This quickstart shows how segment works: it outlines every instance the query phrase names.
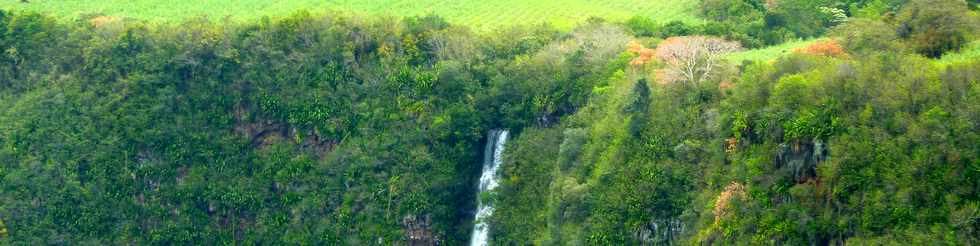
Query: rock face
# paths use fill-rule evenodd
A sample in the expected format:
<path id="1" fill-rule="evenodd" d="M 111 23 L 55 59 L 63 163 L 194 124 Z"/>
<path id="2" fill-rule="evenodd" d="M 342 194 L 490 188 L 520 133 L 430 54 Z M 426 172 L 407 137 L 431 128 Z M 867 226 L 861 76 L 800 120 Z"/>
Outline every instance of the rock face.
<path id="1" fill-rule="evenodd" d="M 429 215 L 421 216 L 409 215 L 402 218 L 402 225 L 406 235 L 408 245 L 413 246 L 418 246 L 439 245 L 438 240 L 432 233 L 431 226 L 431 219 Z"/>
<path id="2" fill-rule="evenodd" d="M 245 107 L 238 107 L 234 112 L 236 123 L 234 129 L 235 132 L 250 139 L 250 146 L 254 148 L 263 148 L 276 142 L 288 139 L 289 133 L 289 127 L 283 124 L 275 122 L 271 120 L 267 120 L 249 119 L 251 118 L 249 110 Z"/>
<path id="3" fill-rule="evenodd" d="M 248 137 L 251 147 L 261 149 L 281 141 L 291 141 L 306 150 L 311 150 L 321 157 L 335 148 L 339 143 L 337 140 L 325 138 L 313 132 L 299 130 L 286 124 L 270 120 L 246 120 L 248 113 L 245 108 L 240 108 L 235 111 L 236 124 L 234 130 L 238 134 Z"/>
<path id="4" fill-rule="evenodd" d="M 667 245 L 676 244 L 675 240 L 684 230 L 684 224 L 679 219 L 673 218 L 668 218 L 664 219 L 654 219 L 647 223 L 646 226 L 638 231 L 636 237 L 646 245 Z"/>
<path id="5" fill-rule="evenodd" d="M 777 168 L 782 168 L 791 173 L 798 183 L 802 183 L 808 179 L 816 177 L 816 168 L 817 164 L 827 159 L 829 153 L 821 140 L 797 142 L 788 144 L 786 143 L 780 144 L 775 160 L 775 164 Z"/>

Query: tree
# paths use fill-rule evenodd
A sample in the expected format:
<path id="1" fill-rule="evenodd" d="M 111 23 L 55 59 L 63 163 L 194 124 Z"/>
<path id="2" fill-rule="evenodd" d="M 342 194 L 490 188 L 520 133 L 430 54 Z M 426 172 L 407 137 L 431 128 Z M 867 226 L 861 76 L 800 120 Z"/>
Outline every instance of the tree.
<path id="1" fill-rule="evenodd" d="M 965 2 L 960 0 L 915 0 L 904 6 L 896 18 L 898 26 L 898 36 L 909 41 L 916 52 L 931 58 L 937 58 L 947 51 L 958 50 L 968 42 L 967 38 L 972 30 L 976 30 L 976 25 L 972 23 Z"/>
<path id="2" fill-rule="evenodd" d="M 700 10 L 703 15 L 713 20 L 718 21 L 734 20 L 743 21 L 748 21 L 762 17 L 762 12 L 764 8 L 760 2 L 751 0 L 737 0 L 733 1 L 729 0 L 703 0 L 700 4 Z"/>
<path id="3" fill-rule="evenodd" d="M 628 20 L 623 24 L 627 27 L 632 31 L 634 35 L 638 36 L 649 37 L 655 36 L 658 32 L 659 26 L 654 20 L 648 17 L 644 16 L 634 16 Z"/>
<path id="4" fill-rule="evenodd" d="M 865 54 L 877 52 L 903 53 L 904 46 L 895 32 L 893 27 L 882 21 L 876 20 L 858 18 L 838 27 L 834 30 L 832 35 L 840 38 L 840 45 L 847 51 L 856 54 Z"/>
<path id="5" fill-rule="evenodd" d="M 793 51 L 797 53 L 815 55 L 826 56 L 840 58 L 847 58 L 848 54 L 844 50 L 840 43 L 835 40 L 829 40 L 825 41 L 820 41 L 807 46 L 794 49 Z"/>
<path id="6" fill-rule="evenodd" d="M 680 81 L 684 81 L 693 84 L 699 84 L 712 76 L 712 72 L 718 67 L 721 60 L 724 55 L 731 52 L 741 50 L 739 43 L 724 40 L 719 38 L 700 36 L 687 36 L 685 37 L 674 37 L 664 40 L 658 47 L 656 53 L 656 57 L 666 63 L 668 67 L 663 73 L 664 77 L 659 79 L 668 83 Z"/>
<path id="7" fill-rule="evenodd" d="M 666 37 L 691 35 L 697 32 L 696 27 L 693 27 L 683 22 L 679 21 L 671 21 L 666 24 L 660 28 L 660 37 L 666 38 Z"/>
<path id="8" fill-rule="evenodd" d="M 629 126 L 629 132 L 634 136 L 639 136 L 639 133 L 646 124 L 649 116 L 650 94 L 648 83 L 646 79 L 640 79 L 635 84 L 633 89 L 631 103 L 630 101 L 624 111 L 626 113 L 632 116 Z"/>
<path id="9" fill-rule="evenodd" d="M 630 61 L 630 65 L 638 66 L 646 64 L 650 62 L 653 58 L 655 54 L 655 50 L 653 49 L 647 48 L 638 42 L 634 40 L 628 44 L 628 51 L 637 55 L 637 56 Z"/>
<path id="10" fill-rule="evenodd" d="M 792 32 L 798 37 L 815 37 L 823 34 L 826 28 L 840 23 L 834 23 L 833 20 L 839 17 L 834 17 L 833 11 L 825 11 L 820 8 L 829 5 L 828 1 L 822 0 L 780 0 L 777 5 L 767 13 L 767 28 L 784 28 Z"/>
<path id="11" fill-rule="evenodd" d="M 0 238 L 3 238 L 8 236 L 8 231 L 2 219 L 0 219 Z"/>

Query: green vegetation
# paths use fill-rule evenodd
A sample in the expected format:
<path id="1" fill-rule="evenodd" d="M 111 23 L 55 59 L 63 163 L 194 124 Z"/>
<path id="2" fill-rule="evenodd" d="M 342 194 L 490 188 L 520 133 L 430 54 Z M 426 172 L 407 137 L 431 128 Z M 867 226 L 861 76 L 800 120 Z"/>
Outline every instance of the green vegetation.
<path id="1" fill-rule="evenodd" d="M 725 57 L 730 61 L 737 64 L 743 61 L 759 61 L 761 62 L 773 60 L 782 56 L 793 53 L 795 49 L 805 47 L 821 41 L 825 41 L 825 39 L 813 39 L 809 40 L 803 40 L 787 42 L 782 44 L 767 47 L 758 49 L 753 49 L 729 54 Z"/>
<path id="2" fill-rule="evenodd" d="M 389 13 L 366 2 L 349 3 L 350 8 L 311 13 L 294 9 L 320 5 L 286 1 L 274 9 L 245 10 L 260 4 L 176 6 L 187 14 L 168 14 L 149 2 L 56 4 L 37 1 L 2 4 L 53 13 L 59 17 L 27 11 L 0 11 L 0 245 L 91 244 L 136 244 L 463 245 L 470 239 L 477 199 L 496 209 L 487 221 L 492 245 L 980 245 L 980 66 L 975 3 L 955 0 L 863 1 L 707 1 L 691 2 L 689 10 L 657 1 L 609 6 L 599 17 L 546 10 L 556 4 L 521 2 L 531 12 L 507 11 L 514 6 L 469 2 L 475 10 L 443 4 L 431 11 L 422 5 Z M 496 191 L 476 193 L 488 131 L 510 129 Z M 534 10 L 548 12 L 556 25 L 533 25 Z M 677 18 L 612 13 L 633 8 Z M 212 16 L 235 14 L 236 22 L 194 17 L 204 12 Z M 563 2 L 564 9 L 590 9 L 593 2 Z M 757 50 L 734 52 L 739 45 Z"/>
<path id="3" fill-rule="evenodd" d="M 964 47 L 961 51 L 953 53 L 948 53 L 938 60 L 939 63 L 945 65 L 949 65 L 957 63 L 965 63 L 979 59 L 980 59 L 980 41 L 974 41 Z"/>
<path id="4" fill-rule="evenodd" d="M 978 128 L 980 91 L 980 61 L 944 68 L 914 54 L 878 54 L 846 60 L 808 55 L 789 55 L 770 63 L 749 64 L 730 90 L 718 90 L 719 81 L 692 86 L 682 84 L 634 86 L 628 77 L 619 78 L 607 94 L 595 95 L 590 104 L 568 119 L 558 129 L 538 130 L 513 141 L 520 148 L 537 145 L 534 156 L 511 151 L 514 160 L 505 164 L 519 169 L 505 172 L 499 207 L 497 242 L 505 244 L 530 241 L 616 245 L 641 243 L 718 244 L 869 244 L 977 244 L 978 163 L 980 155 Z M 631 104 L 648 100 L 647 113 L 634 115 Z M 541 186 L 541 178 L 551 178 L 550 186 Z M 528 196 L 528 188 L 547 195 Z M 649 86 L 651 96 L 636 93 Z M 556 151 L 553 138 L 563 140 Z M 525 216 L 502 216 L 514 212 Z"/>
<path id="5" fill-rule="evenodd" d="M 301 10 L 316 12 L 327 10 L 399 17 L 427 15 L 438 15 L 454 23 L 483 29 L 520 24 L 537 24 L 548 22 L 560 28 L 567 29 L 585 21 L 588 17 L 599 17 L 611 20 L 624 20 L 636 15 L 646 16 L 664 22 L 676 20 L 696 23 L 698 19 L 694 13 L 697 2 L 693 0 L 655 0 L 651 1 L 635 0 L 592 1 L 584 0 L 556 1 L 529 1 L 513 0 L 491 1 L 467 0 L 457 1 L 417 0 L 294 0 L 276 1 L 254 0 L 209 0 L 188 2 L 184 1 L 150 0 L 115 0 L 95 1 L 71 0 L 22 2 L 13 0 L 0 1 L 0 9 L 28 10 L 46 13 L 65 18 L 73 18 L 95 14 L 146 20 L 179 21 L 195 17 L 208 16 L 214 19 L 229 17 L 238 20 L 255 20 L 263 16 L 282 16 Z"/>
<path id="6" fill-rule="evenodd" d="M 520 128 L 556 120 L 587 103 L 591 88 L 613 71 L 608 61 L 619 59 L 630 37 L 614 24 L 595 23 L 579 27 L 568 36 L 551 28 L 512 29 L 484 36 L 453 26 L 438 17 L 409 18 L 401 21 L 298 14 L 276 20 L 234 25 L 195 20 L 176 25 L 152 25 L 114 20 L 62 24 L 39 14 L 0 12 L 0 41 L 5 55 L 0 58 L 0 142 L 0 215 L 7 229 L 3 240 L 33 244 L 68 242 L 161 244 L 236 241 L 255 243 L 283 242 L 329 244 L 392 243 L 405 240 L 407 231 L 421 230 L 433 240 L 456 245 L 467 240 L 475 198 L 473 186 L 480 168 L 483 134 L 492 127 Z"/>

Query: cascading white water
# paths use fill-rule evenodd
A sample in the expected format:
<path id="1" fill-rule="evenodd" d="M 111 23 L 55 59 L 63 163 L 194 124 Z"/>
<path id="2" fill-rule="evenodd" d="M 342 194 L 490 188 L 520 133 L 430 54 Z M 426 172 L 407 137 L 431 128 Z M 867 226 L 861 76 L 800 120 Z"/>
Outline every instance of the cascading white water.
<path id="1" fill-rule="evenodd" d="M 484 155 L 484 161 L 478 191 L 478 209 L 475 218 L 475 223 L 471 239 L 471 246 L 483 246 L 487 245 L 488 235 L 489 229 L 484 220 L 492 214 L 494 208 L 489 204 L 485 204 L 480 198 L 479 194 L 492 190 L 498 186 L 498 179 L 497 172 L 502 162 L 501 158 L 508 135 L 508 131 L 504 130 L 492 130 L 489 134 Z"/>

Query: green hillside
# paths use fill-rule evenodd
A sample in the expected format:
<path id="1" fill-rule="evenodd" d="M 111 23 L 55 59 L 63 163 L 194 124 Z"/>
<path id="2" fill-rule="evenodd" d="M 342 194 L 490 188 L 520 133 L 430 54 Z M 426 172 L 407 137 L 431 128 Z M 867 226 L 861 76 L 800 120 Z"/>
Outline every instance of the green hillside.
<path id="1" fill-rule="evenodd" d="M 552 0 L 538 1 L 509 0 L 491 1 L 468 0 L 458 1 L 434 0 L 293 0 L 275 1 L 253 0 L 205 0 L 192 2 L 159 0 L 115 0 L 93 1 L 71 0 L 48 1 L 38 0 L 25 3 L 13 0 L 0 1 L 0 8 L 29 10 L 47 13 L 64 18 L 75 18 L 84 14 L 100 14 L 141 19 L 172 21 L 191 17 L 206 16 L 213 18 L 231 17 L 238 20 L 248 20 L 266 16 L 282 16 L 301 10 L 316 12 L 327 10 L 347 11 L 373 15 L 386 15 L 400 17 L 434 14 L 447 18 L 450 22 L 482 28 L 513 24 L 534 24 L 549 22 L 557 26 L 567 28 L 592 16 L 597 16 L 611 20 L 623 20 L 636 15 L 646 16 L 662 21 L 680 20 L 693 22 L 697 20 L 693 10 L 698 2 L 693 0 L 672 1 L 668 0 L 626 0 L 592 1 L 587 0 L 557 1 Z"/>
<path id="2" fill-rule="evenodd" d="M 947 65 L 959 63 L 963 63 L 973 61 L 980 59 L 980 41 L 974 41 L 966 46 L 958 52 L 950 54 L 944 55 L 941 59 L 937 60 L 938 64 Z"/>
<path id="3" fill-rule="evenodd" d="M 400 1 L 224 0 L 121 1 L 0 0 L 0 245 L 793 245 L 980 245 L 980 34 L 980 11 L 975 0 L 763 0 L 546 1 Z"/>
<path id="4" fill-rule="evenodd" d="M 814 39 L 810 40 L 802 40 L 789 42 L 781 44 L 758 49 L 754 49 L 746 50 L 729 54 L 726 57 L 729 61 L 737 63 L 744 60 L 757 61 L 765 61 L 772 60 L 787 54 L 791 53 L 794 49 L 807 46 L 823 39 Z"/>

